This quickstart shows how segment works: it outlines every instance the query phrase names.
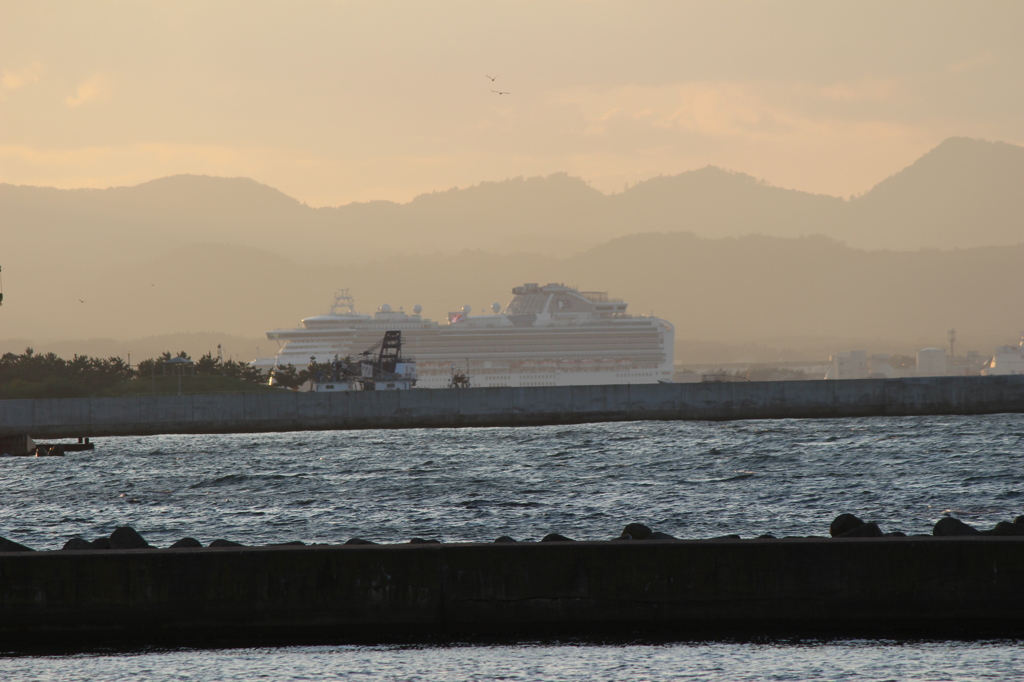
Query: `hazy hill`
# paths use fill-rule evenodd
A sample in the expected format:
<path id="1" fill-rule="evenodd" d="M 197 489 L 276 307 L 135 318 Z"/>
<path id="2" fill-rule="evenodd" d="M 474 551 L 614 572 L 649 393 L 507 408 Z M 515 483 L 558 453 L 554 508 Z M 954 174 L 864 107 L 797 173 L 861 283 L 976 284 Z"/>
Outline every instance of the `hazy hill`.
<path id="1" fill-rule="evenodd" d="M 614 238 L 647 231 L 686 231 L 705 238 L 758 234 L 786 237 L 822 234 L 861 248 L 906 250 L 1016 244 L 1024 240 L 1024 147 L 955 137 L 944 142 L 909 167 L 889 177 L 861 197 L 849 200 L 772 187 L 752 177 L 711 167 L 639 183 L 620 194 L 605 195 L 564 174 L 528 179 L 518 178 L 422 195 L 405 204 L 382 201 L 315 209 L 250 179 L 179 175 L 134 186 L 97 190 L 74 190 L 0 185 L 0 224 L 3 230 L 4 264 L 44 262 L 64 271 L 84 262 L 95 268 L 140 258 L 193 241 L 216 241 L 260 248 L 306 263 L 357 263 L 403 254 L 455 253 L 464 249 L 569 256 Z"/>
<path id="2" fill-rule="evenodd" d="M 276 190 L 246 178 L 223 178 L 203 176 L 173 176 L 130 187 L 66 190 L 0 184 L 0 218 L 3 222 L 6 265 L 22 257 L 36 262 L 85 258 L 98 265 L 125 258 L 149 257 L 160 250 L 195 241 L 221 239 L 270 248 L 292 226 L 306 232 L 315 211 Z"/>
<path id="3" fill-rule="evenodd" d="M 1024 244 L 1011 247 L 988 247 L 950 251 L 926 250 L 912 252 L 860 251 L 823 237 L 783 239 L 753 235 L 734 239 L 706 240 L 683 234 L 646 234 L 619 239 L 567 260 L 564 266 L 577 277 L 586 272 L 588 282 L 596 281 L 635 304 L 634 312 L 653 312 L 674 322 L 680 336 L 740 343 L 788 337 L 834 337 L 846 339 L 899 339 L 943 346 L 946 329 L 956 327 L 966 344 L 979 343 L 978 349 L 987 349 L 999 337 L 1015 342 L 1024 324 L 1024 302 L 1018 294 L 1024 284 Z"/>
<path id="4" fill-rule="evenodd" d="M 296 326 L 300 318 L 326 312 L 334 289 L 350 286 L 361 312 L 371 312 L 382 303 L 407 309 L 421 303 L 425 316 L 443 322 L 447 312 L 469 304 L 479 313 L 495 302 L 507 303 L 511 287 L 526 282 L 564 282 L 592 290 L 605 290 L 628 301 L 633 314 L 653 313 L 674 322 L 682 349 L 688 339 L 751 345 L 781 339 L 806 346 L 809 339 L 836 339 L 832 352 L 858 345 L 881 351 L 865 339 L 904 343 L 906 353 L 928 345 L 944 345 L 946 329 L 957 327 L 962 348 L 990 353 L 994 345 L 1015 342 L 1024 322 L 1024 245 L 940 251 L 893 252 L 856 250 L 824 237 L 786 239 L 760 236 L 707 240 L 689 234 L 661 233 L 623 237 L 564 260 L 528 254 L 503 255 L 466 251 L 427 258 L 407 256 L 332 265 L 302 263 L 257 249 L 227 245 L 193 245 L 175 248 L 152 260 L 118 270 L 99 271 L 75 285 L 83 300 L 36 286 L 12 293 L 0 312 L 6 337 L 135 339 L 150 335 L 215 332 L 246 339 L 258 339 L 267 329 Z"/>
<path id="5" fill-rule="evenodd" d="M 774 187 L 748 175 L 710 167 L 673 176 L 655 178 L 637 184 L 620 194 L 607 197 L 610 222 L 620 225 L 633 225 L 637 231 L 687 231 L 701 236 L 714 237 L 737 236 L 754 233 L 784 237 L 824 233 L 842 239 L 847 232 L 845 207 L 843 199 Z"/>
<path id="6" fill-rule="evenodd" d="M 951 248 L 973 245 L 1024 243 L 1024 148 L 1000 142 L 986 142 L 964 138 L 950 138 L 905 169 L 881 182 L 864 195 L 850 202 L 850 224 L 856 226 L 849 235 L 848 243 L 875 248 L 883 247 L 907 249 L 922 247 Z"/>

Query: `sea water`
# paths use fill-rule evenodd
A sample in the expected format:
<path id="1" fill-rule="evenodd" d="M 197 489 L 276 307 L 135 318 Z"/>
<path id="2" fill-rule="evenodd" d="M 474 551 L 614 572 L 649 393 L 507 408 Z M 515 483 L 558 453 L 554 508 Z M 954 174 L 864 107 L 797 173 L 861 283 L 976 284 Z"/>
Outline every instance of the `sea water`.
<path id="1" fill-rule="evenodd" d="M 57 549 L 72 536 L 92 539 L 128 524 L 158 547 L 188 535 L 207 543 L 219 537 L 250 545 L 292 541 L 341 543 L 354 536 L 388 544 L 419 537 L 451 542 L 488 541 L 505 534 L 524 541 L 555 532 L 580 540 L 610 539 L 635 520 L 677 537 L 827 535 L 830 521 L 844 511 L 909 534 L 929 533 L 934 522 L 948 513 L 982 528 L 1024 513 L 1024 415 L 987 416 L 702 422 L 638 422 L 519 428 L 387 430 L 97 439 L 96 449 L 59 458 L 5 458 L 0 498 L 0 535 L 37 549 Z M 0 659 L 0 676 L 13 679 L 81 680 L 90 679 L 501 679 L 506 680 L 611 679 L 1024 679 L 1021 642 L 762 641 L 758 642 L 603 642 L 545 641 L 423 647 L 347 646 L 195 651 L 144 651 L 48 657 L 16 656 Z"/>

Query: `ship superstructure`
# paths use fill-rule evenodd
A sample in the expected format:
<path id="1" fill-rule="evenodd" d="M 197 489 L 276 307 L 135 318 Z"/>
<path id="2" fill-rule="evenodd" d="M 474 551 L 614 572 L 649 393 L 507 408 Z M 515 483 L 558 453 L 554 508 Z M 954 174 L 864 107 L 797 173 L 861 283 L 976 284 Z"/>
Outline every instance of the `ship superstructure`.
<path id="1" fill-rule="evenodd" d="M 266 336 L 282 345 L 276 357 L 258 359 L 253 363 L 262 368 L 290 364 L 302 369 L 312 361 L 322 363 L 354 355 L 380 339 L 385 331 L 401 331 L 404 352 L 416 360 L 419 388 L 443 388 L 450 385 L 453 375 L 460 373 L 469 377 L 473 387 L 653 383 L 672 380 L 674 326 L 656 317 L 628 315 L 626 303 L 603 292 L 589 292 L 559 284 L 526 284 L 512 289 L 513 299 L 503 310 L 495 303 L 490 314 L 473 314 L 469 306 L 449 314 L 446 325 L 422 317 L 418 304 L 410 314 L 382 304 L 373 315 L 357 314 L 352 297 L 344 290 L 338 293 L 329 313 L 304 319 L 300 329 L 270 331 Z"/>

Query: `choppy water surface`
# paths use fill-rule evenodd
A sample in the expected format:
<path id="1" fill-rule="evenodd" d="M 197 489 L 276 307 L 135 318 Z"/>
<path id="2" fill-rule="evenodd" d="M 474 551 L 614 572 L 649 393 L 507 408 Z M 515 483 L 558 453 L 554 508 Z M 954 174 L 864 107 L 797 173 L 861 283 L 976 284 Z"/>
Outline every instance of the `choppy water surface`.
<path id="1" fill-rule="evenodd" d="M 1024 514 L 1024 415 L 999 415 L 983 417 L 905 418 L 803 421 L 681 422 L 634 422 L 563 427 L 322 432 L 218 436 L 177 436 L 99 439 L 96 450 L 55 458 L 14 458 L 3 461 L 4 485 L 0 487 L 0 534 L 38 549 L 56 549 L 75 534 L 91 539 L 126 524 L 137 528 L 151 543 L 164 546 L 187 534 L 205 542 L 222 537 L 250 545 L 295 540 L 336 543 L 357 536 L 381 542 L 403 542 L 416 535 L 450 541 L 489 541 L 504 533 L 523 540 L 556 531 L 577 539 L 608 539 L 630 521 L 640 521 L 678 537 L 697 538 L 727 534 L 824 535 L 833 516 L 846 510 L 880 523 L 883 529 L 925 534 L 947 510 L 974 524 L 989 525 Z"/>
<path id="2" fill-rule="evenodd" d="M 39 549 L 56 549 L 74 535 L 90 539 L 129 524 L 159 547 L 187 535 L 207 543 L 221 537 L 252 545 L 293 540 L 339 543 L 356 536 L 380 542 L 403 542 L 415 536 L 451 541 L 489 541 L 500 535 L 537 539 L 552 531 L 578 539 L 610 539 L 628 522 L 639 521 L 678 537 L 697 538 L 727 534 L 824 535 L 833 516 L 848 511 L 881 524 L 883 529 L 925 534 L 945 512 L 983 527 L 1024 513 L 1024 415 L 724 422 L 639 422 L 562 427 L 333 432 L 99 439 L 96 450 L 57 458 L 6 458 L 0 492 L 0 535 Z M 757 679 L 1022 679 L 1018 643 L 884 644 L 862 642 L 821 644 L 612 645 L 401 648 L 297 648 L 208 652 L 151 652 L 138 655 L 6 659 L 0 668 L 26 679 L 87 679 L 106 669 L 110 678 L 247 679 L 264 675 L 285 679 Z"/>
<path id="3" fill-rule="evenodd" d="M 90 682 L 96 680 L 348 680 L 374 682 L 419 680 L 460 682 L 465 680 L 542 682 L 555 681 L 615 682 L 629 680 L 751 681 L 755 680 L 802 681 L 871 680 L 929 681 L 1024 680 L 1024 663 L 1019 642 L 1005 641 L 963 643 L 846 641 L 842 642 L 652 644 L 524 644 L 492 646 L 382 647 L 299 647 L 205 651 L 156 651 L 125 655 L 89 655 L 0 659 L 0 673 L 9 679 L 55 682 Z"/>

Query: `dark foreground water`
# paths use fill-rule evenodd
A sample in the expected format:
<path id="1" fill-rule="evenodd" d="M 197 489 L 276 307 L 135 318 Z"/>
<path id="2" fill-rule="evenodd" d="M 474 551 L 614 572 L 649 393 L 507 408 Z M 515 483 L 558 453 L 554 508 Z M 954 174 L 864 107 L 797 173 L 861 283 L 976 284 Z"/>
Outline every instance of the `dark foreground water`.
<path id="1" fill-rule="evenodd" d="M 495 646 L 375 647 L 300 647 L 206 651 L 145 652 L 137 654 L 0 659 L 0 674 L 11 680 L 83 681 L 106 680 L 349 680 L 370 682 L 418 680 L 530 682 L 545 681 L 618 682 L 624 680 L 698 680 L 702 681 L 793 680 L 919 680 L 923 681 L 1024 680 L 1020 642 L 953 643 L 882 642 L 851 640 L 842 642 L 734 644 L 724 643 L 678 644 L 524 644 Z"/>
<path id="2" fill-rule="evenodd" d="M 502 534 L 530 540 L 555 531 L 576 539 L 610 539 L 635 520 L 678 537 L 697 538 L 726 534 L 825 535 L 833 516 L 848 511 L 880 523 L 883 529 L 925 534 L 944 513 L 985 528 L 1024 513 L 1024 415 L 978 417 L 878 418 L 856 420 L 637 423 L 510 429 L 376 431 L 100 439 L 95 451 L 54 458 L 6 458 L 0 490 L 0 535 L 39 549 L 58 549 L 68 538 L 104 536 L 120 525 L 132 525 L 154 545 L 165 546 L 187 534 L 206 543 L 221 537 L 252 545 L 293 540 L 339 543 L 356 536 L 380 542 L 403 542 L 416 536 L 447 541 L 490 541 Z M 53 680 L 102 679 L 502 679 L 507 680 L 614 679 L 1024 679 L 1021 642 L 891 643 L 847 641 L 826 643 L 610 644 L 549 643 L 466 647 L 329 647 L 138 653 L 133 655 L 0 659 L 0 678 Z"/>

